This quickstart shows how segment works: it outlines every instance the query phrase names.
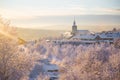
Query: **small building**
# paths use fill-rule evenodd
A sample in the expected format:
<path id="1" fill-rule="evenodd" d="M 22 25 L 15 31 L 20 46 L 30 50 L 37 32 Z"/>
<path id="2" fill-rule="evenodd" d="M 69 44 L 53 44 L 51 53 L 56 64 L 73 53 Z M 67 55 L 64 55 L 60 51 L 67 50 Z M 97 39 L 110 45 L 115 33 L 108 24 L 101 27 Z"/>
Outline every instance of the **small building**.
<path id="1" fill-rule="evenodd" d="M 44 66 L 43 64 L 43 69 L 45 74 L 50 77 L 50 80 L 54 80 L 58 79 L 59 71 L 59 69 L 57 65 L 53 64 L 45 64 Z"/>
<path id="2" fill-rule="evenodd" d="M 47 59 L 43 60 L 40 62 L 44 63 L 42 67 L 43 69 L 44 75 L 48 75 L 46 76 L 50 77 L 50 80 L 57 80 L 59 76 L 59 69 L 57 65 L 55 64 L 51 64 L 49 60 Z"/>

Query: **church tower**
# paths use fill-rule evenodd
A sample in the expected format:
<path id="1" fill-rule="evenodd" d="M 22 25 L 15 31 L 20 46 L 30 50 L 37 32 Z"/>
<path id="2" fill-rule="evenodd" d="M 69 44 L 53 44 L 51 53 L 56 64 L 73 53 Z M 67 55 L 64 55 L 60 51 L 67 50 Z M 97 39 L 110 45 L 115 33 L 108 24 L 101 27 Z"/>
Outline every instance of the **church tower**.
<path id="1" fill-rule="evenodd" d="M 72 34 L 75 35 L 77 31 L 77 26 L 75 20 L 74 20 L 72 28 Z"/>

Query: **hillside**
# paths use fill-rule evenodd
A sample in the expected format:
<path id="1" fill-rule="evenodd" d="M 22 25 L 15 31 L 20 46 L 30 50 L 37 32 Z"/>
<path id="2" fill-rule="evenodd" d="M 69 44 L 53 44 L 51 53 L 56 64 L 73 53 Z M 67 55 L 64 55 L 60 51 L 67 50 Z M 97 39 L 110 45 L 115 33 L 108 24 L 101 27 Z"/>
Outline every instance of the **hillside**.
<path id="1" fill-rule="evenodd" d="M 19 37 L 20 37 L 26 40 L 33 40 L 46 37 L 56 37 L 62 35 L 60 34 L 64 32 L 65 31 L 57 30 L 47 30 L 33 29 L 21 28 L 17 28 L 18 36 Z"/>

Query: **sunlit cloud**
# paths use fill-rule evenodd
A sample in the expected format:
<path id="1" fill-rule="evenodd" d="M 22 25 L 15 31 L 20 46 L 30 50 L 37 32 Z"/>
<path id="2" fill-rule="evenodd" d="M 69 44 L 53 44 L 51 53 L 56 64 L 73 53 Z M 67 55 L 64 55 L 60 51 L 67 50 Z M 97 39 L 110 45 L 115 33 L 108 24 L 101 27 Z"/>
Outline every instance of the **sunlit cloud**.
<path id="1" fill-rule="evenodd" d="M 120 15 L 120 9 L 116 9 L 108 8 L 98 8 L 94 9 L 98 12 L 100 12 L 102 14 L 109 14 L 107 15 L 111 14 L 116 15 Z"/>
<path id="2" fill-rule="evenodd" d="M 31 9 L 26 10 L 22 9 L 24 10 L 14 10 L 4 9 L 0 8 L 0 12 L 1 10 L 0 15 L 3 15 L 1 16 L 5 17 L 9 19 L 33 19 L 37 17 L 35 16 L 60 16 L 71 15 L 75 16 L 73 15 L 105 15 L 103 14 L 111 15 L 111 14 L 115 15 L 119 15 L 120 13 L 120 9 L 116 9 L 102 8 L 98 8 L 90 9 L 83 7 L 75 6 L 73 7 L 61 9 L 57 8 L 59 9 L 51 9 L 47 8 L 49 9 L 39 10 L 29 10 Z"/>
<path id="3" fill-rule="evenodd" d="M 57 9 L 50 9 L 48 8 L 47 10 L 47 8 L 43 10 L 39 9 L 41 10 L 34 10 L 36 9 L 32 10 L 28 9 L 27 11 L 23 9 L 24 10 L 16 10 L 2 9 L 0 8 L 1 13 L 0 11 L 0 13 L 1 15 L 11 19 L 22 19 L 20 18 L 25 19 L 34 18 L 36 16 L 58 16 L 71 15 L 75 15 L 84 14 L 85 8 L 73 7 L 71 8 Z"/>
<path id="4" fill-rule="evenodd" d="M 27 13 L 27 11 L 21 10 L 14 10 L 4 9 L 0 8 L 0 12 L 1 10 L 0 15 L 2 16 L 9 19 L 29 19 L 33 18 L 32 14 L 28 14 L 30 15 L 24 13 Z M 29 13 L 29 12 L 28 11 L 28 13 Z"/>

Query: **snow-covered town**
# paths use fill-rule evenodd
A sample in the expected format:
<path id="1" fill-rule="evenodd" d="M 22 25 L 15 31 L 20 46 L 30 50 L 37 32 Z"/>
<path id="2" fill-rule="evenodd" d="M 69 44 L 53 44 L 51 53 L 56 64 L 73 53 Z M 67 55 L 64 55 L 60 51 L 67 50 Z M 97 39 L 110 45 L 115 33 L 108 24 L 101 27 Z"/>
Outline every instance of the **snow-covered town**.
<path id="1" fill-rule="evenodd" d="M 94 33 L 96 32 L 91 32 L 88 30 L 77 30 L 77 26 L 75 20 L 74 20 L 72 28 L 72 32 L 67 32 L 63 33 L 63 39 L 61 40 L 54 40 L 52 41 L 58 44 L 64 44 L 62 43 L 66 44 L 64 43 L 79 44 L 88 44 L 103 43 L 107 43 L 112 44 L 116 41 L 114 40 L 120 39 L 120 31 L 115 28 L 112 29 L 114 30 L 109 31 L 105 31 L 97 33 L 98 32 Z"/>

